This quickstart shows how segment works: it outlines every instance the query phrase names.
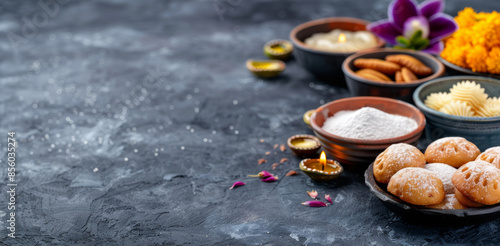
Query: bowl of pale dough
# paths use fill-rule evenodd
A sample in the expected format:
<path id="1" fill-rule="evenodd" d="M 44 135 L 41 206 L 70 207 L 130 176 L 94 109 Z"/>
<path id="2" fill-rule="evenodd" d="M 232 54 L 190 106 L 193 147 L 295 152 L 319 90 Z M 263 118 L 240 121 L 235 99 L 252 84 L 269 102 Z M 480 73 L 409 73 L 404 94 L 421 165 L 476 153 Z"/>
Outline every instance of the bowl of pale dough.
<path id="1" fill-rule="evenodd" d="M 359 31 L 366 31 L 366 25 L 371 22 L 360 19 L 348 17 L 331 17 L 310 21 L 302 24 L 294 28 L 289 35 L 294 47 L 293 53 L 297 62 L 309 72 L 318 78 L 329 82 L 333 84 L 344 84 L 344 78 L 341 66 L 345 58 L 357 52 L 337 52 L 318 49 L 306 44 L 306 40 L 315 34 L 332 32 L 331 31 L 336 29 L 354 32 Z M 386 43 L 375 36 L 376 43 L 373 48 L 383 47 Z"/>

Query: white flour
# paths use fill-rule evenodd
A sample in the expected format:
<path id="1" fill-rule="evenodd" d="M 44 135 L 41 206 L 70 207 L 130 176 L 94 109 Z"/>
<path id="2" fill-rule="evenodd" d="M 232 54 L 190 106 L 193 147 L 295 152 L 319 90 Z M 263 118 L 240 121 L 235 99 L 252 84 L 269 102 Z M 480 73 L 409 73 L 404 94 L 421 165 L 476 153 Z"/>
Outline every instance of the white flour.
<path id="1" fill-rule="evenodd" d="M 389 114 L 377 109 L 369 107 L 364 107 L 360 109 L 352 111 L 339 111 L 333 116 L 328 118 L 324 123 L 322 128 L 326 131 L 338 136 L 355 139 L 368 140 L 375 140 L 392 138 L 402 136 L 411 132 L 417 128 L 418 126 L 417 122 L 413 119 L 399 115 Z"/>

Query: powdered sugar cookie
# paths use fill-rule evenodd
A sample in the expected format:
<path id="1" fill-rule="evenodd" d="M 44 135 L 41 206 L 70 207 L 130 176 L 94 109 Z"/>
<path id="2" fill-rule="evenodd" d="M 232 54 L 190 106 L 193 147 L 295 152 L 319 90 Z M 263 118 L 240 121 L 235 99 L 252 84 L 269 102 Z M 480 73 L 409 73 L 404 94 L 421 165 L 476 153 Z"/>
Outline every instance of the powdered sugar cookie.
<path id="1" fill-rule="evenodd" d="M 417 205 L 433 205 L 441 203 L 445 198 L 445 194 L 442 182 L 437 175 L 432 172 L 422 168 L 407 167 L 400 170 L 392 176 L 388 185 L 387 190 L 392 194 L 399 197 L 402 200 L 409 203 Z"/>
<path id="2" fill-rule="evenodd" d="M 461 137 L 445 137 L 447 138 L 442 138 L 435 141 L 428 146 L 425 152 L 425 158 L 428 163 L 442 163 L 450 165 L 457 168 L 470 161 L 475 160 L 477 156 L 481 153 L 477 146 L 472 143 Z"/>
<path id="3" fill-rule="evenodd" d="M 406 167 L 418 167 L 423 168 L 425 165 L 425 156 L 415 147 L 411 145 L 403 143 L 398 144 L 394 144 L 390 146 L 380 154 L 377 157 L 374 163 L 373 168 L 374 176 L 377 182 L 384 183 L 388 183 L 393 175 L 398 171 Z"/>
<path id="4" fill-rule="evenodd" d="M 476 159 L 476 160 L 480 160 L 485 161 L 491 164 L 500 169 L 500 146 L 498 147 L 493 147 L 488 149 L 479 155 Z"/>
<path id="5" fill-rule="evenodd" d="M 487 205 L 492 205 L 500 202 L 500 169 L 499 169 L 487 162 L 479 160 L 477 161 L 472 161 L 464 165 L 457 170 L 453 176 L 452 179 L 453 184 L 458 191 L 475 202 Z"/>
<path id="6" fill-rule="evenodd" d="M 451 179 L 453 175 L 457 169 L 449 165 L 441 163 L 431 163 L 425 165 L 425 169 L 430 171 L 434 173 L 439 177 L 443 184 L 444 188 L 446 194 L 454 194 L 455 190 L 455 189 L 452 183 Z"/>

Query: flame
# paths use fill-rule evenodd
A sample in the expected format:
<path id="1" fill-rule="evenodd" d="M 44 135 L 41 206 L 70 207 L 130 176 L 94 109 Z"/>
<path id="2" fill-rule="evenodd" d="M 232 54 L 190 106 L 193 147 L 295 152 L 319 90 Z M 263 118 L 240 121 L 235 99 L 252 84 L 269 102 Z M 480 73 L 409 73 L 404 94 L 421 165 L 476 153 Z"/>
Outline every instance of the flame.
<path id="1" fill-rule="evenodd" d="M 344 33 L 341 33 L 338 37 L 338 42 L 341 43 L 345 43 L 346 41 L 346 37 Z"/>
<path id="2" fill-rule="evenodd" d="M 322 151 L 320 157 L 320 164 L 322 165 L 322 169 L 324 170 L 326 166 L 327 158 L 326 160 L 326 155 L 324 151 Z"/>

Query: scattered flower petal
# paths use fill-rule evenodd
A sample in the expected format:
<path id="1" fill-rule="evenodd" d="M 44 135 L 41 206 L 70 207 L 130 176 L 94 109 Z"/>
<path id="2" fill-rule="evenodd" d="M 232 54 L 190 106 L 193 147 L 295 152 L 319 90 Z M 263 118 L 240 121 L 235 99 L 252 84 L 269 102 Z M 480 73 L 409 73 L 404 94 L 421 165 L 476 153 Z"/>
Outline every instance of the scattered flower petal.
<path id="1" fill-rule="evenodd" d="M 289 171 L 286 175 L 287 176 L 291 176 L 299 174 L 294 170 Z"/>
<path id="2" fill-rule="evenodd" d="M 428 18 L 429 18 L 435 14 L 442 12 L 444 9 L 444 0 L 427 0 L 423 2 L 419 5 L 419 6 L 421 14 L 422 15 Z"/>
<path id="3" fill-rule="evenodd" d="M 261 142 L 259 143 L 264 143 L 266 141 L 263 139 L 258 140 Z"/>
<path id="4" fill-rule="evenodd" d="M 280 163 L 284 163 L 285 162 L 289 160 L 286 158 L 282 158 L 280 161 Z"/>
<path id="5" fill-rule="evenodd" d="M 272 169 L 275 170 L 279 165 L 279 163 L 273 163 L 272 165 Z"/>
<path id="6" fill-rule="evenodd" d="M 266 171 L 262 171 L 260 172 L 256 175 L 246 175 L 249 177 L 257 177 L 262 178 L 260 179 L 267 178 L 273 176 L 272 174 Z"/>
<path id="7" fill-rule="evenodd" d="M 403 27 L 404 24 L 407 19 L 411 17 L 418 16 L 419 14 L 419 10 L 416 3 L 414 1 L 410 0 L 396 0 L 390 3 L 388 10 L 388 15 L 389 19 L 397 30 L 402 31 Z"/>
<path id="8" fill-rule="evenodd" d="M 269 151 L 265 152 L 265 155 L 270 155 L 271 153 L 272 152 Z"/>
<path id="9" fill-rule="evenodd" d="M 310 191 L 311 192 L 307 191 L 308 194 L 311 198 L 316 199 L 318 195 L 318 192 L 314 190 Z"/>
<path id="10" fill-rule="evenodd" d="M 321 201 L 313 200 L 315 201 L 307 201 L 302 203 L 302 205 L 304 205 L 312 207 L 325 207 L 329 206 L 325 203 Z"/>
<path id="11" fill-rule="evenodd" d="M 234 183 L 229 189 L 233 189 L 240 186 L 244 186 L 246 184 L 244 182 L 238 181 Z"/>
<path id="12" fill-rule="evenodd" d="M 258 165 L 260 165 L 268 161 L 265 159 L 259 159 L 258 161 Z"/>
<path id="13" fill-rule="evenodd" d="M 452 34 L 457 30 L 458 30 L 458 25 L 451 16 L 446 15 L 446 14 L 439 13 L 435 15 L 430 19 L 429 18 L 430 29 L 429 40 L 430 38 L 430 43 L 435 43 L 440 40 Z"/>
<path id="14" fill-rule="evenodd" d="M 333 204 L 332 200 L 330 196 L 331 195 L 325 194 L 325 199 L 332 204 Z"/>
<path id="15" fill-rule="evenodd" d="M 280 149 L 283 153 L 286 149 L 286 148 L 284 144 L 283 143 L 280 147 Z"/>
<path id="16" fill-rule="evenodd" d="M 266 182 L 273 182 L 278 180 L 278 176 L 272 176 L 267 178 L 261 179 L 261 181 Z"/>
<path id="17" fill-rule="evenodd" d="M 274 144 L 273 149 L 275 149 L 279 147 L 279 145 L 278 144 Z"/>
<path id="18" fill-rule="evenodd" d="M 371 23 L 367 26 L 367 30 L 368 30 L 374 33 L 385 41 L 391 45 L 395 45 L 396 43 L 396 37 L 400 35 L 401 34 L 393 25 L 389 20 L 385 19 L 372 23 Z"/>

